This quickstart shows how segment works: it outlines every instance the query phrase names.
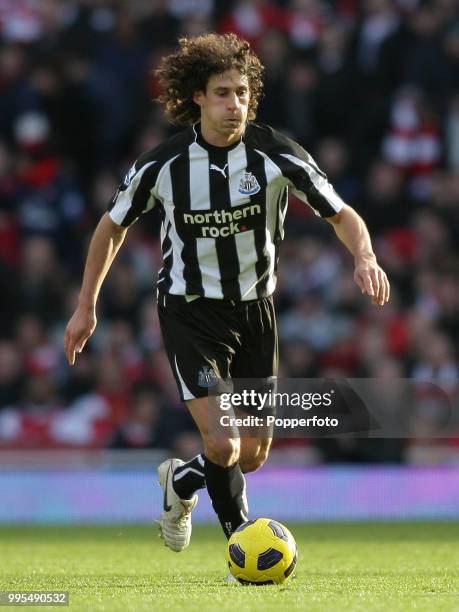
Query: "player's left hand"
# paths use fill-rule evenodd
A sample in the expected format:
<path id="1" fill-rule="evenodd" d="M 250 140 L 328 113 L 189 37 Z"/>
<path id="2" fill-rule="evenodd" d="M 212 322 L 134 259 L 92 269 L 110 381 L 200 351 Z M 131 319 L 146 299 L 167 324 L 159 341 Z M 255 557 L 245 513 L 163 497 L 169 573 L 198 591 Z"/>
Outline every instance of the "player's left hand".
<path id="1" fill-rule="evenodd" d="M 355 263 L 354 280 L 364 294 L 371 296 L 373 304 L 382 306 L 389 301 L 390 295 L 390 285 L 386 274 L 378 264 L 375 257 L 365 258 Z"/>

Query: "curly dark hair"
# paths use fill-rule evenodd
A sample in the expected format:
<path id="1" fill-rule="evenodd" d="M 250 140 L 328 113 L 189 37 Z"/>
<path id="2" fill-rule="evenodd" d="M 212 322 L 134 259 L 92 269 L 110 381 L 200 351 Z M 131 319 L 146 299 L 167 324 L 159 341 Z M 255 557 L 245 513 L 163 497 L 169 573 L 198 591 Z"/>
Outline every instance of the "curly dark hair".
<path id="1" fill-rule="evenodd" d="M 179 38 L 180 47 L 178 51 L 162 58 L 159 66 L 155 73 L 159 80 L 162 92 L 157 100 L 164 105 L 166 115 L 169 121 L 174 124 L 191 125 L 200 119 L 200 108 L 193 100 L 193 95 L 199 91 L 205 92 L 209 78 L 215 74 L 220 74 L 228 70 L 236 69 L 248 78 L 250 97 L 248 111 L 248 120 L 254 119 L 262 93 L 263 83 L 262 78 L 264 69 L 259 59 L 252 51 L 249 44 L 232 33 L 220 35 L 213 33 L 190 38 Z"/>

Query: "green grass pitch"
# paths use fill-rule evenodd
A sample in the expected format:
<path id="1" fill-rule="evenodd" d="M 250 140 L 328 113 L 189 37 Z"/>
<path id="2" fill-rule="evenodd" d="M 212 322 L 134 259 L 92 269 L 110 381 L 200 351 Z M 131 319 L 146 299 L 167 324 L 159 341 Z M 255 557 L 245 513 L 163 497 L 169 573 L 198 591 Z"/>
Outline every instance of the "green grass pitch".
<path id="1" fill-rule="evenodd" d="M 0 590 L 69 590 L 71 610 L 130 610 L 179 611 L 183 610 L 249 612 L 296 610 L 328 612 L 379 611 L 389 612 L 413 610 L 434 611 L 459 610 L 459 523 L 397 523 L 289 524 L 298 544 L 300 555 L 295 579 L 284 586 L 248 587 L 224 584 L 223 578 L 227 574 L 224 558 L 225 539 L 217 526 L 195 526 L 190 548 L 179 555 L 164 547 L 153 526 L 0 527 Z"/>

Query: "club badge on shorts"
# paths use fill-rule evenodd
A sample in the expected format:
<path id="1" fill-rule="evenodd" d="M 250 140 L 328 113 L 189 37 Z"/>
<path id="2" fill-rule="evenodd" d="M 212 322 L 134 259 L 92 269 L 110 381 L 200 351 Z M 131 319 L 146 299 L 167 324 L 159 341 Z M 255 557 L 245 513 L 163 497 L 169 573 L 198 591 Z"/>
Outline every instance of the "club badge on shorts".
<path id="1" fill-rule="evenodd" d="M 201 368 L 198 374 L 198 386 L 206 388 L 212 387 L 218 384 L 219 379 L 215 372 L 211 366 L 206 365 Z"/>

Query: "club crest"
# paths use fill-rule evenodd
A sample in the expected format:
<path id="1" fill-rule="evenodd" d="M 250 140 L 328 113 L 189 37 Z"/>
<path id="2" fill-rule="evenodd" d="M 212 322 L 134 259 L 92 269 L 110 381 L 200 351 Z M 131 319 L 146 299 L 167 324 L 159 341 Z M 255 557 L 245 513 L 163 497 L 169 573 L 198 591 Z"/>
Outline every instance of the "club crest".
<path id="1" fill-rule="evenodd" d="M 211 366 L 206 365 L 201 368 L 198 374 L 198 386 L 206 388 L 212 387 L 218 384 L 219 380 L 215 372 Z"/>
<path id="2" fill-rule="evenodd" d="M 245 172 L 243 177 L 241 179 L 239 187 L 239 192 L 244 195 L 252 195 L 260 191 L 260 186 L 255 176 L 250 172 Z"/>

